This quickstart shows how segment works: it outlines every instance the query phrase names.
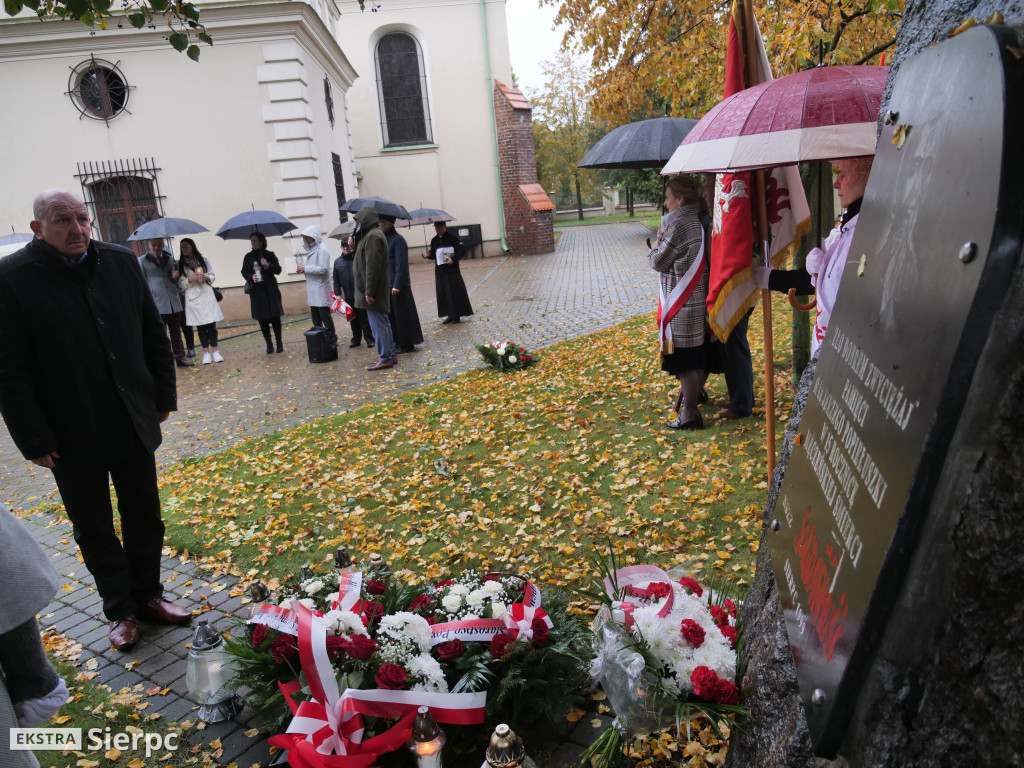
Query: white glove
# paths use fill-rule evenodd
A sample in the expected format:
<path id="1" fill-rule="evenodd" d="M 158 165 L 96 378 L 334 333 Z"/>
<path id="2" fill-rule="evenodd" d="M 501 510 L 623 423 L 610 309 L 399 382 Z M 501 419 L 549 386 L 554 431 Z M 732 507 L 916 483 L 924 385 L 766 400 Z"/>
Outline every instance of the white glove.
<path id="1" fill-rule="evenodd" d="M 824 256 L 824 252 L 819 248 L 813 248 L 807 253 L 805 261 L 805 267 L 808 273 L 812 275 L 815 275 L 819 273 Z"/>
<path id="2" fill-rule="evenodd" d="M 769 276 L 773 269 L 769 267 L 765 267 L 754 263 L 752 267 L 753 280 L 756 286 L 761 289 L 767 289 L 768 287 Z"/>
<path id="3" fill-rule="evenodd" d="M 20 727 L 27 728 L 36 728 L 47 722 L 69 698 L 69 692 L 63 679 L 59 679 L 57 686 L 46 696 L 14 703 L 13 707 Z"/>

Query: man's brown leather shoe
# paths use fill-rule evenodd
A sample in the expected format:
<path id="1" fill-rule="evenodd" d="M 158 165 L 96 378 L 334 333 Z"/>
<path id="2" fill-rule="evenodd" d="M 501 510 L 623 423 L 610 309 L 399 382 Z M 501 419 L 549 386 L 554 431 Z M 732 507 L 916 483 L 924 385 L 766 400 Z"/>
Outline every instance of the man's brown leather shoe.
<path id="1" fill-rule="evenodd" d="M 140 637 L 134 615 L 127 618 L 110 622 L 109 641 L 112 646 L 119 650 L 126 650 L 132 647 L 139 641 Z"/>
<path id="2" fill-rule="evenodd" d="M 187 624 L 192 618 L 191 612 L 186 609 L 160 598 L 154 598 L 138 609 L 137 614 L 139 618 L 156 623 L 167 624 Z"/>
<path id="3" fill-rule="evenodd" d="M 378 362 L 366 369 L 369 371 L 383 370 L 390 368 L 394 366 L 394 364 L 389 362 Z"/>

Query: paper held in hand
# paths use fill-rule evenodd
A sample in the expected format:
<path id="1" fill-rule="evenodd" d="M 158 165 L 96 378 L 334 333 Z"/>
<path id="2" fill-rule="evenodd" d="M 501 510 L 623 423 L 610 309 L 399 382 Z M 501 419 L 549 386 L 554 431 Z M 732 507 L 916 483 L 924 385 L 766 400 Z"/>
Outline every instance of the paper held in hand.
<path id="1" fill-rule="evenodd" d="M 436 263 L 440 265 L 453 262 L 453 259 L 455 250 L 454 247 L 441 247 L 436 249 Z"/>

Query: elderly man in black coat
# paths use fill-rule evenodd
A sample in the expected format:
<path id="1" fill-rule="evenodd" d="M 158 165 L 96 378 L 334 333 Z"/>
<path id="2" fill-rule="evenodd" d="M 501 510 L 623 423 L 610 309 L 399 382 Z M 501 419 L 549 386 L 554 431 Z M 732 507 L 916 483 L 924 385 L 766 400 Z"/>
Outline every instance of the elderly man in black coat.
<path id="1" fill-rule="evenodd" d="M 15 443 L 26 458 L 52 470 L 86 565 L 94 577 L 110 627 L 110 644 L 123 650 L 140 639 L 135 617 L 162 623 L 188 623 L 191 613 L 162 599 L 161 567 L 164 527 L 161 518 L 154 453 L 161 440 L 161 424 L 176 407 L 175 363 L 162 321 L 135 256 L 126 248 L 91 240 L 90 217 L 83 202 L 67 190 L 50 189 L 35 198 L 31 226 L 36 238 L 20 251 L 0 261 L 0 410 Z M 121 540 L 115 534 L 109 484 L 113 480 L 121 523 Z"/>

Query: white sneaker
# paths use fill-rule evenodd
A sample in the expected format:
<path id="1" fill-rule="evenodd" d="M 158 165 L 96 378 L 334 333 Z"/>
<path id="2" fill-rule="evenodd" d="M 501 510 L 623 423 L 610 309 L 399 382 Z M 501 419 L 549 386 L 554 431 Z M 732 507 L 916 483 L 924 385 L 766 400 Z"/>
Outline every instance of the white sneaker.
<path id="1" fill-rule="evenodd" d="M 212 363 L 212 359 L 210 353 L 205 353 L 203 356 L 202 360 L 202 364 L 210 364 Z"/>
<path id="2" fill-rule="evenodd" d="M 214 351 L 212 358 L 213 362 L 224 362 L 224 358 L 218 351 Z"/>

